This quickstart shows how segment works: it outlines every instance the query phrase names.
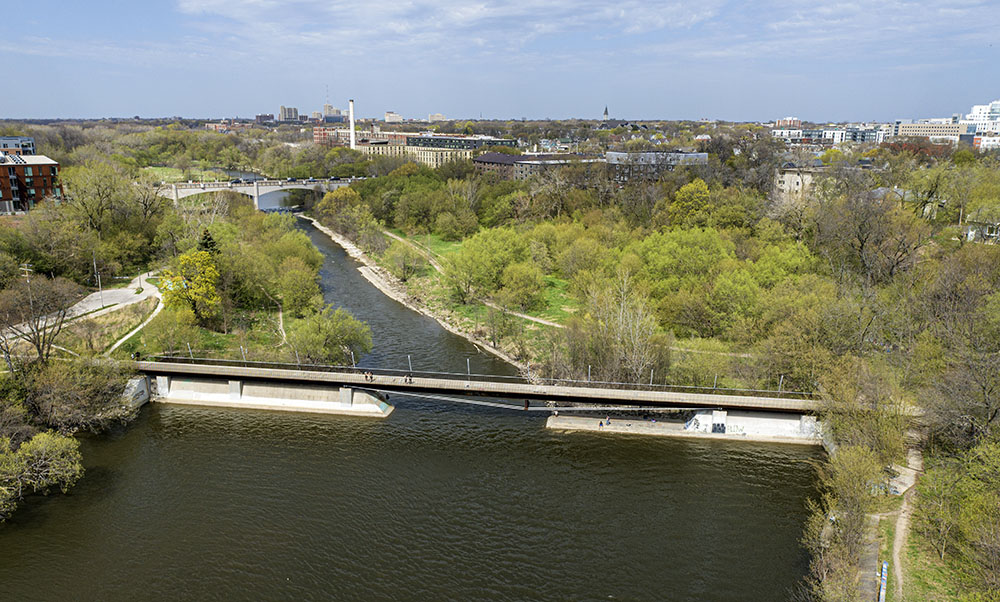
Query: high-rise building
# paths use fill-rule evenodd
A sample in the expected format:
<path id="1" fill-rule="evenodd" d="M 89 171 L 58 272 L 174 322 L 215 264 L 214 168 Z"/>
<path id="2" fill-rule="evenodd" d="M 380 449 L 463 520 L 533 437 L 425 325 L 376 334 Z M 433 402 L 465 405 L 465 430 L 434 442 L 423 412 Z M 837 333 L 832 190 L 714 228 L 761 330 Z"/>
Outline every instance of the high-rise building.
<path id="1" fill-rule="evenodd" d="M 341 116 L 343 112 L 339 109 L 334 107 L 330 104 L 323 104 L 323 117 L 336 116 Z"/>
<path id="2" fill-rule="evenodd" d="M 279 111 L 279 115 L 278 122 L 286 122 L 297 121 L 299 120 L 298 109 L 294 107 L 290 107 L 280 106 Z"/>
<path id="3" fill-rule="evenodd" d="M 259 124 L 268 123 L 274 122 L 274 114 L 257 114 L 255 118 L 255 122 Z"/>
<path id="4" fill-rule="evenodd" d="M 319 111 L 315 111 L 311 113 L 310 118 L 314 120 L 322 120 L 323 116 L 321 112 Z"/>
<path id="5" fill-rule="evenodd" d="M 429 114 L 428 119 L 429 122 L 438 122 L 447 121 L 445 115 L 438 113 Z"/>
<path id="6" fill-rule="evenodd" d="M 403 123 L 403 117 L 399 114 L 392 111 L 386 111 L 384 117 L 384 121 L 387 123 Z"/>

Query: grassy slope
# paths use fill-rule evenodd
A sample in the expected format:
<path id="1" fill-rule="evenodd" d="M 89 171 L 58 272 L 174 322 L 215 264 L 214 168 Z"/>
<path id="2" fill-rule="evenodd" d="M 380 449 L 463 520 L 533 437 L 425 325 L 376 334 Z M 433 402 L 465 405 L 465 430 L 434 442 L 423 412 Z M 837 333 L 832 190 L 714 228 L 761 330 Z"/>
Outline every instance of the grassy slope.
<path id="1" fill-rule="evenodd" d="M 56 342 L 59 346 L 64 347 L 80 355 L 90 356 L 99 354 L 119 339 L 144 321 L 156 307 L 157 298 L 148 299 L 96 317 L 77 319 L 67 324 Z"/>

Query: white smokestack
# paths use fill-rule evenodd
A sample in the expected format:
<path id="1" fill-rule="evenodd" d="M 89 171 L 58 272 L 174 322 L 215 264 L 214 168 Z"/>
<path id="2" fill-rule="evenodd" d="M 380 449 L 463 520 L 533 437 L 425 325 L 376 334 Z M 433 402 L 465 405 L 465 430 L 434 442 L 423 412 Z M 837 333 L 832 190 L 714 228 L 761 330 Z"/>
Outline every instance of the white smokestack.
<path id="1" fill-rule="evenodd" d="M 354 101 L 352 98 L 349 102 L 349 124 L 350 130 L 349 134 L 350 138 L 350 146 L 351 150 L 356 149 L 355 119 L 354 112 Z"/>

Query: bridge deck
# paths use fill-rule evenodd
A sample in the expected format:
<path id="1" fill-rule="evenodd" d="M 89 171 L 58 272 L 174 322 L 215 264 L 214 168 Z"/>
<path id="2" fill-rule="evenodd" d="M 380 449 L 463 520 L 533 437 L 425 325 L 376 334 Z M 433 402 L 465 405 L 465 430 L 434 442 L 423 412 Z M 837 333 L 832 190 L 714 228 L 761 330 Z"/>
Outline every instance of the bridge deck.
<path id="1" fill-rule="evenodd" d="M 510 399 L 522 401 L 530 400 L 575 403 L 593 403 L 597 401 L 609 404 L 732 409 L 747 409 L 810 413 L 819 410 L 818 401 L 810 399 L 715 393 L 705 393 L 623 388 L 605 388 L 597 386 L 550 385 L 521 382 L 505 382 L 485 380 L 481 377 L 471 378 L 413 376 L 409 380 L 401 374 L 374 374 L 374 381 L 369 381 L 360 370 L 319 370 L 164 362 L 160 361 L 140 361 L 137 368 L 145 374 L 243 380 L 322 383 L 340 386 L 346 385 L 401 393 L 436 393 Z"/>

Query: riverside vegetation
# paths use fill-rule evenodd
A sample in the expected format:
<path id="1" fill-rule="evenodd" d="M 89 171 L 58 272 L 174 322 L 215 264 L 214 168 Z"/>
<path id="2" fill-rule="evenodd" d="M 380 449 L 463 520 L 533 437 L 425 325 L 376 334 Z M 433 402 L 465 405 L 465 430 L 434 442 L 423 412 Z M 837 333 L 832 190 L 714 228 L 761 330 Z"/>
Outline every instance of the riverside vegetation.
<path id="1" fill-rule="evenodd" d="M 70 203 L 37 209 L 4 235 L 8 285 L 16 280 L 16 264 L 28 257 L 47 274 L 85 281 L 92 253 L 108 269 L 127 269 L 167 260 L 161 283 L 168 308 L 123 351 L 176 352 L 192 349 L 221 356 L 344 361 L 345 353 L 370 348 L 370 333 L 342 311 L 322 306 L 315 283 L 317 256 L 287 217 L 258 215 L 234 196 L 214 195 L 173 208 L 159 204 L 143 230 L 101 226 L 121 212 L 88 208 L 85 174 L 101 174 L 93 181 L 150 181 L 149 166 L 170 166 L 183 174 L 206 168 L 253 169 L 274 177 L 380 175 L 319 198 L 308 192 L 296 196 L 320 222 L 352 240 L 398 277 L 415 298 L 532 366 L 532 373 L 550 377 L 681 384 L 815 391 L 824 399 L 824 418 L 839 451 L 818 469 L 820 490 L 802 540 L 814 559 L 798 599 L 858 600 L 862 553 L 871 536 L 867 517 L 885 507 L 891 465 L 904 459 L 909 432 L 919 433 L 928 471 L 917 481 L 915 520 L 904 567 L 910 599 L 996 600 L 1000 570 L 1000 480 L 997 433 L 1000 398 L 1000 255 L 996 246 L 966 243 L 961 226 L 970 218 L 988 221 L 1000 215 L 1000 169 L 995 156 L 914 141 L 825 152 L 826 173 L 803 198 L 783 198 L 772 191 L 775 173 L 782 161 L 804 159 L 754 126 L 718 124 L 702 145 L 710 164 L 667 171 L 658 181 L 635 181 L 619 186 L 594 164 L 570 165 L 518 183 L 477 175 L 469 163 L 452 163 L 435 170 L 393 159 L 368 160 L 346 149 L 314 146 L 286 127 L 249 136 L 190 131 L 181 126 L 31 126 L 17 132 L 37 135 L 43 150 L 79 168 L 79 184 L 67 169 Z M 541 137 L 573 136 L 584 150 L 661 148 L 690 144 L 706 124 L 656 123 L 657 137 L 630 138 L 630 131 L 597 132 L 585 123 L 525 124 L 459 123 L 459 130 L 519 137 L 531 143 Z M 63 256 L 49 242 L 59 236 L 80 251 Z M 22 437 L 6 447 L 17 455 L 28 440 Z M 859 158 L 870 159 L 874 169 L 857 168 Z M 38 219 L 42 212 L 74 219 Z"/>

